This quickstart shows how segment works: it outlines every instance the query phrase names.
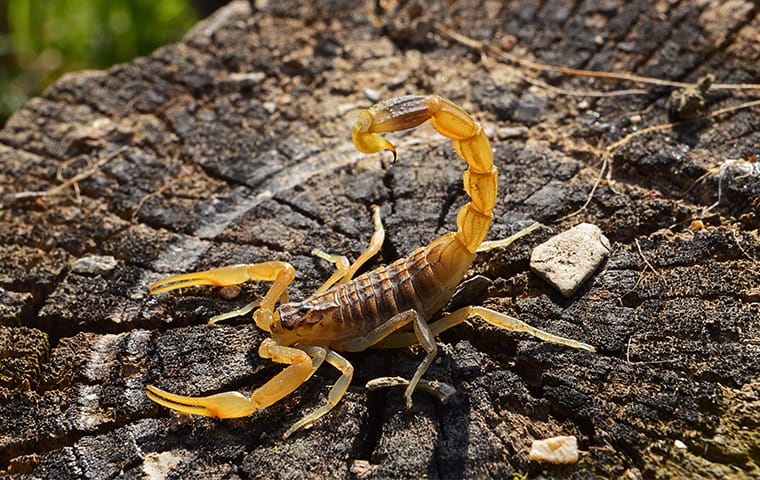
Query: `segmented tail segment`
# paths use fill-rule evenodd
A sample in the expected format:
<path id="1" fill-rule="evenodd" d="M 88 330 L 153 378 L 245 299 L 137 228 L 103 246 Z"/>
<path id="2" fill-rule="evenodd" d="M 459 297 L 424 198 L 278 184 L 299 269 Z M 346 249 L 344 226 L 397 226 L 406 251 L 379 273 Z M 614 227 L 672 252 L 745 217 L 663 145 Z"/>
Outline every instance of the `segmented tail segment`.
<path id="1" fill-rule="evenodd" d="M 357 149 L 366 154 L 376 153 L 382 150 L 390 150 L 396 158 L 395 147 L 379 134 L 408 129 L 418 126 L 429 120 L 437 132 L 452 140 L 456 151 L 469 166 L 464 175 L 464 188 L 472 200 L 458 212 L 456 237 L 470 254 L 474 254 L 487 235 L 492 221 L 492 211 L 496 201 L 497 187 L 497 170 L 493 163 L 493 156 L 490 144 L 480 124 L 464 111 L 452 102 L 437 95 L 428 96 L 405 96 L 381 102 L 360 113 L 352 132 L 352 139 Z"/>

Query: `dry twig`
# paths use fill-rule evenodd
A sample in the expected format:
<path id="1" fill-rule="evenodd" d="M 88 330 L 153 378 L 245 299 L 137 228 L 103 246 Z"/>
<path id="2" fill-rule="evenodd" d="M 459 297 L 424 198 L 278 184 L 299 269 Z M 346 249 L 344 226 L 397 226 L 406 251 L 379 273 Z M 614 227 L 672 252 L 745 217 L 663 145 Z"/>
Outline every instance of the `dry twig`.
<path id="1" fill-rule="evenodd" d="M 128 146 L 123 146 L 110 154 L 100 159 L 88 168 L 60 184 L 43 191 L 27 191 L 19 192 L 11 196 L 13 201 L 29 200 L 58 195 L 66 189 L 70 187 L 74 188 L 78 196 L 78 183 L 96 173 L 103 166 L 111 160 L 127 150 Z M 60 168 L 58 175 L 60 179 Z"/>

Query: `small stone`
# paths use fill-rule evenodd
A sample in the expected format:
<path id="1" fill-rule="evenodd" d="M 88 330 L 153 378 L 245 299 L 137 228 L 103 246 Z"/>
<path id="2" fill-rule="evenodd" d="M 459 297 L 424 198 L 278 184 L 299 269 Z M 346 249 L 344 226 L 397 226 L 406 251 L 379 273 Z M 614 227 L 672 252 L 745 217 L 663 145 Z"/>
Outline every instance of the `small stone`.
<path id="1" fill-rule="evenodd" d="M 364 95 L 371 101 L 374 102 L 378 102 L 381 98 L 381 92 L 377 90 L 370 88 L 365 88 L 363 91 Z"/>
<path id="2" fill-rule="evenodd" d="M 674 444 L 675 448 L 680 449 L 687 449 L 687 445 L 685 443 L 678 439 L 677 438 L 674 442 Z"/>
<path id="3" fill-rule="evenodd" d="M 512 138 L 516 138 L 525 136 L 529 130 L 526 126 L 519 126 L 517 127 L 502 127 L 497 130 L 497 136 L 500 140 L 504 140 Z"/>
<path id="4" fill-rule="evenodd" d="M 518 41 L 517 37 L 510 34 L 505 35 L 499 40 L 500 48 L 506 51 L 511 51 L 517 45 Z"/>
<path id="5" fill-rule="evenodd" d="M 80 258 L 74 261 L 71 267 L 72 272 L 85 275 L 100 275 L 112 271 L 117 265 L 117 260 L 112 256 L 97 256 L 93 255 Z"/>
<path id="6" fill-rule="evenodd" d="M 177 455 L 173 452 L 169 451 L 159 453 L 153 452 L 146 454 L 143 458 L 142 470 L 145 478 L 152 479 L 163 479 L 168 477 L 182 461 L 182 457 Z"/>
<path id="7" fill-rule="evenodd" d="M 351 473 L 360 479 L 366 478 L 373 475 L 373 474 L 378 467 L 369 463 L 371 462 L 361 459 L 355 459 L 350 468 Z"/>
<path id="8" fill-rule="evenodd" d="M 531 254 L 530 267 L 533 272 L 549 283 L 566 298 L 572 296 L 583 283 L 590 278 L 595 271 L 609 255 L 611 251 L 610 242 L 598 227 L 584 222 L 551 238 L 542 244 L 534 248 Z"/>
<path id="9" fill-rule="evenodd" d="M 266 74 L 263 72 L 243 72 L 239 73 L 233 73 L 228 76 L 230 81 L 235 83 L 249 85 L 253 85 L 258 84 L 262 82 L 266 79 Z"/>
<path id="10" fill-rule="evenodd" d="M 529 454 L 529 458 L 534 461 L 558 464 L 572 464 L 577 462 L 579 457 L 577 444 L 577 440 L 575 436 L 558 436 L 551 438 L 533 441 L 531 447 Z"/>
<path id="11" fill-rule="evenodd" d="M 277 109 L 277 105 L 273 102 L 269 101 L 265 102 L 264 102 L 262 106 L 263 106 L 264 110 L 268 112 L 269 114 L 273 114 Z"/>

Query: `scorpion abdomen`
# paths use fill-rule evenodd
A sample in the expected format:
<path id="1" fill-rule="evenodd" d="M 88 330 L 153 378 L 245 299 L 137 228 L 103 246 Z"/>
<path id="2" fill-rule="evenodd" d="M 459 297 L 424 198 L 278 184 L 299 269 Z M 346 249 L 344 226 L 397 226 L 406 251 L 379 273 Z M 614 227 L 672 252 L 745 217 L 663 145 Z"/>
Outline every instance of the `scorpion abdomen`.
<path id="1" fill-rule="evenodd" d="M 325 334 L 324 330 L 329 328 L 332 338 L 365 335 L 397 314 L 409 310 L 415 310 L 424 318 L 429 318 L 445 305 L 469 266 L 460 263 L 464 248 L 452 234 L 447 234 L 431 244 L 413 251 L 409 256 L 356 277 L 352 280 L 334 287 L 323 294 L 304 301 L 280 305 L 280 325 L 304 340 L 320 338 Z M 337 330 L 342 330 L 345 335 L 339 335 Z"/>

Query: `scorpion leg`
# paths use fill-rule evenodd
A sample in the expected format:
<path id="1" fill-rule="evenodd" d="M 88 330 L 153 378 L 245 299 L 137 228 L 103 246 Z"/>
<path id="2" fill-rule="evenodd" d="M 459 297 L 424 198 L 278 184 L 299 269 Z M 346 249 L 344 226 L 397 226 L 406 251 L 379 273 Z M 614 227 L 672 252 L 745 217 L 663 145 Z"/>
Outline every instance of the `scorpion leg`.
<path id="1" fill-rule="evenodd" d="M 586 350 L 590 352 L 596 352 L 595 347 L 580 341 L 555 335 L 531 326 L 517 318 L 483 307 L 467 306 L 448 314 L 439 320 L 431 324 L 430 328 L 434 336 L 438 336 L 442 332 L 459 324 L 470 318 L 480 317 L 490 324 L 504 330 L 528 333 L 533 336 L 547 342 L 563 345 L 568 347 Z M 377 345 L 380 348 L 401 348 L 416 343 L 418 338 L 410 332 L 398 332 Z"/>
<path id="2" fill-rule="evenodd" d="M 384 339 L 391 338 L 399 328 L 412 323 L 414 332 L 404 332 L 413 337 L 409 344 L 420 343 L 426 352 L 426 356 L 416 370 L 406 389 L 404 394 L 407 409 L 412 409 L 412 394 L 420 380 L 437 354 L 437 346 L 435 342 L 435 336 L 427 322 L 422 318 L 416 310 L 407 310 L 396 315 L 362 337 L 357 337 L 339 344 L 338 348 L 343 351 L 361 351 L 376 345 L 384 346 Z"/>
<path id="3" fill-rule="evenodd" d="M 318 249 L 314 249 L 312 252 L 313 255 L 321 259 L 334 264 L 336 269 L 332 276 L 327 280 L 323 284 L 313 295 L 313 297 L 326 291 L 338 281 L 342 280 L 350 266 L 348 258 L 343 255 L 332 255 Z"/>
<path id="4" fill-rule="evenodd" d="M 411 410 L 412 406 L 412 395 L 422 376 L 427 370 L 437 354 L 437 346 L 435 342 L 435 335 L 425 320 L 414 310 L 414 319 L 413 323 L 415 336 L 426 352 L 426 356 L 420 364 L 406 389 L 404 394 L 407 410 Z"/>
<path id="5" fill-rule="evenodd" d="M 311 424 L 334 408 L 346 393 L 353 376 L 353 366 L 343 357 L 331 350 L 326 350 L 326 355 L 325 360 L 340 371 L 342 375 L 336 382 L 331 389 L 328 395 L 327 403 L 313 412 L 305 416 L 289 428 L 283 435 L 283 439 L 287 439 L 292 433 Z M 313 348 L 318 348 L 325 351 L 322 347 L 304 347 L 304 350 L 311 354 Z"/>
<path id="6" fill-rule="evenodd" d="M 228 319 L 247 315 L 257 308 L 261 304 L 260 300 L 256 300 L 240 308 L 221 314 L 216 315 L 212 317 L 208 320 L 208 324 L 212 325 L 217 323 Z"/>
<path id="7" fill-rule="evenodd" d="M 385 322 L 376 327 L 365 336 L 355 337 L 338 344 L 336 348 L 341 351 L 348 352 L 357 352 L 365 350 L 377 344 L 400 328 L 414 321 L 416 313 L 414 310 L 408 310 L 395 315 Z"/>
<path id="8" fill-rule="evenodd" d="M 438 322 L 442 324 L 436 328 L 437 334 L 459 323 L 468 318 L 479 317 L 488 323 L 502 329 L 511 331 L 524 332 L 544 341 L 558 344 L 573 348 L 586 350 L 590 352 L 596 352 L 595 347 L 580 341 L 559 336 L 550 333 L 533 327 L 522 321 L 516 318 L 487 308 L 470 306 L 460 309 L 454 312 L 447 317 L 454 317 L 448 320 L 446 316 Z"/>
<path id="9" fill-rule="evenodd" d="M 543 226 L 543 224 L 537 222 L 502 240 L 486 241 L 482 242 L 475 252 L 479 253 L 501 247 L 508 247 L 517 240 L 528 235 Z"/>
<path id="10" fill-rule="evenodd" d="M 270 338 L 261 343 L 259 355 L 279 363 L 290 364 L 286 368 L 253 392 L 249 398 L 239 392 L 233 391 L 202 397 L 183 396 L 170 393 L 149 385 L 146 393 L 149 399 L 161 405 L 182 413 L 219 418 L 236 418 L 249 415 L 255 411 L 266 408 L 291 393 L 309 378 L 325 358 L 324 348 L 321 353 L 315 350 L 313 358 L 304 351 L 296 348 L 278 345 Z"/>
<path id="11" fill-rule="evenodd" d="M 545 341 L 592 352 L 596 351 L 595 347 L 579 341 L 555 335 L 531 326 L 515 318 L 487 308 L 469 306 L 456 310 L 428 326 L 428 332 L 424 332 L 424 326 L 418 332 L 418 323 L 415 323 L 415 332 L 402 331 L 393 333 L 374 345 L 379 348 L 400 348 L 419 343 L 427 350 L 428 354 L 416 371 L 405 392 L 407 408 L 411 408 L 411 395 L 420 381 L 425 382 L 421 378 L 434 358 L 436 353 L 435 349 L 427 349 L 431 344 L 435 347 L 435 343 L 423 343 L 423 337 L 428 342 L 434 342 L 434 338 L 444 331 L 457 325 L 470 318 L 479 317 L 491 324 L 503 330 L 525 332 Z M 387 380 L 387 376 L 376 380 Z"/>
<path id="12" fill-rule="evenodd" d="M 336 266 L 336 271 L 311 297 L 320 295 L 337 283 L 344 283 L 351 280 L 360 267 L 378 253 L 384 241 L 385 235 L 385 231 L 381 219 L 379 207 L 373 206 L 373 221 L 375 229 L 370 241 L 368 248 L 349 266 L 348 260 L 345 256 L 333 255 L 328 254 L 320 250 L 314 250 L 313 253 L 318 257 L 335 264 Z"/>

